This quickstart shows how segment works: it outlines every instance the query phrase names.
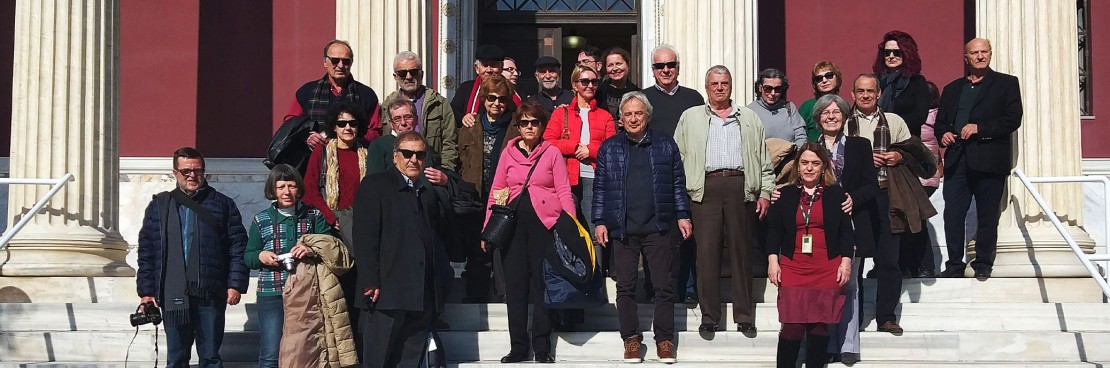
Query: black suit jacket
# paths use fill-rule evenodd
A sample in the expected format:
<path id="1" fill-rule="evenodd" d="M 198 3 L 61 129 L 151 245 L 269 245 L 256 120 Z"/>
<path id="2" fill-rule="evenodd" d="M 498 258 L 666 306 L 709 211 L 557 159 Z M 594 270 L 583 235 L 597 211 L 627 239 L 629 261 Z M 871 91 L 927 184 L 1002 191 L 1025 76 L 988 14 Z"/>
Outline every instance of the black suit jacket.
<path id="1" fill-rule="evenodd" d="M 792 185 L 781 188 L 779 199 L 771 207 L 767 216 L 768 220 L 766 249 L 768 254 L 779 254 L 786 257 L 793 257 L 797 232 L 796 218 L 801 196 L 801 189 L 797 186 Z M 824 223 L 825 239 L 829 260 L 839 256 L 846 257 L 853 257 L 854 235 L 850 219 L 840 208 L 845 198 L 845 191 L 836 185 L 825 188 L 821 198 Z"/>
<path id="2" fill-rule="evenodd" d="M 958 159 L 966 159 L 969 168 L 976 171 L 1007 175 L 1012 167 L 1011 134 L 1020 127 L 1023 111 L 1018 77 L 990 70 L 985 75 L 978 88 L 981 88 L 970 112 L 968 123 L 977 123 L 978 133 L 967 140 L 959 140 L 945 152 L 945 161 L 953 162 Z M 954 122 L 962 88 L 969 83 L 966 78 L 960 77 L 944 87 L 934 130 L 939 143 L 945 133 L 950 132 L 958 136 Z"/>
<path id="3" fill-rule="evenodd" d="M 426 283 L 432 283 L 436 296 L 436 309 L 441 310 L 444 303 L 448 284 L 453 276 L 444 247 L 439 235 L 446 213 L 443 203 L 426 179 L 420 178 L 426 189 L 419 194 L 423 213 L 418 205 L 414 194 L 396 167 L 391 167 L 386 171 L 366 176 L 360 184 L 353 207 L 353 236 L 355 263 L 357 268 L 357 292 L 379 286 L 380 294 L 376 305 L 367 297 L 356 303 L 360 308 L 373 309 L 420 311 L 425 310 L 424 299 Z M 426 264 L 426 248 L 433 249 L 432 264 Z M 433 280 L 426 280 L 426 267 L 432 267 Z"/>
<path id="4" fill-rule="evenodd" d="M 903 92 L 892 100 L 893 108 L 889 112 L 897 114 L 904 119 L 911 134 L 911 135 L 920 137 L 921 133 L 921 128 L 927 119 L 930 107 L 929 102 L 930 97 L 926 79 L 921 75 L 914 75 L 910 79 L 906 88 Z M 884 89 L 882 93 L 893 93 L 893 90 Z"/>
<path id="5" fill-rule="evenodd" d="M 874 252 L 876 239 L 874 231 L 878 226 L 871 223 L 871 213 L 877 211 L 875 199 L 879 192 L 877 173 L 872 161 L 872 145 L 870 141 L 861 137 L 846 137 L 845 143 L 845 159 L 844 168 L 837 183 L 853 198 L 853 217 L 855 228 L 855 241 L 857 249 L 857 255 L 861 257 L 871 257 Z"/>

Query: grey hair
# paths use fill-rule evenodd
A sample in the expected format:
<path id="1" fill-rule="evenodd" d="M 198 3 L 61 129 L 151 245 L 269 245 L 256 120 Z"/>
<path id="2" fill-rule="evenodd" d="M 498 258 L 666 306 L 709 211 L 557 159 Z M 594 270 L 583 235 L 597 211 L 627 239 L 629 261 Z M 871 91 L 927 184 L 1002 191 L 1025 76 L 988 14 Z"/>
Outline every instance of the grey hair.
<path id="1" fill-rule="evenodd" d="M 395 55 L 394 61 L 394 65 L 400 62 L 410 60 L 415 60 L 417 65 L 417 69 L 422 69 L 422 63 L 419 56 L 415 53 L 411 51 L 402 51 Z"/>
<path id="2" fill-rule="evenodd" d="M 728 68 L 723 65 L 714 65 L 707 70 L 705 77 L 706 82 L 708 83 L 708 79 L 710 74 L 724 74 L 728 76 L 731 81 L 732 78 L 731 73 Z"/>
<path id="3" fill-rule="evenodd" d="M 420 141 L 424 146 L 426 150 L 428 146 L 426 138 L 420 133 L 414 130 L 400 133 L 396 138 L 393 147 L 394 152 L 399 152 L 400 148 L 400 144 L 404 142 L 415 141 Z"/>
<path id="4" fill-rule="evenodd" d="M 396 98 L 389 103 L 387 107 L 388 115 L 392 116 L 392 111 L 403 106 L 408 106 L 413 114 L 417 113 L 416 112 L 416 108 L 414 102 L 406 98 Z"/>
<path id="5" fill-rule="evenodd" d="M 846 118 L 850 111 L 850 104 L 843 98 L 835 94 L 827 94 L 817 99 L 811 117 L 813 121 L 817 123 L 819 129 L 824 133 L 824 129 L 820 122 L 820 117 L 823 111 L 831 105 L 835 104 L 841 111 L 841 112 Z M 841 129 L 843 130 L 843 125 Z"/>
<path id="6" fill-rule="evenodd" d="M 665 50 L 672 52 L 675 56 L 675 62 L 679 62 L 679 54 L 677 50 L 671 45 L 667 44 L 662 44 L 655 47 L 651 52 L 651 57 L 654 61 L 654 57 L 658 51 Z"/>
<path id="7" fill-rule="evenodd" d="M 326 44 L 323 49 L 324 56 L 325 58 L 329 57 L 327 53 L 328 49 L 332 46 L 336 44 L 341 44 L 348 48 L 351 53 L 351 58 L 354 59 L 354 54 L 353 49 L 347 41 L 343 40 L 333 39 Z"/>
<path id="8" fill-rule="evenodd" d="M 645 94 L 639 91 L 630 91 L 632 92 L 625 93 L 622 97 L 619 104 L 620 109 L 623 110 L 624 105 L 630 100 L 635 99 L 640 101 L 645 107 L 645 112 L 649 119 L 653 114 L 653 107 L 649 101 Z"/>

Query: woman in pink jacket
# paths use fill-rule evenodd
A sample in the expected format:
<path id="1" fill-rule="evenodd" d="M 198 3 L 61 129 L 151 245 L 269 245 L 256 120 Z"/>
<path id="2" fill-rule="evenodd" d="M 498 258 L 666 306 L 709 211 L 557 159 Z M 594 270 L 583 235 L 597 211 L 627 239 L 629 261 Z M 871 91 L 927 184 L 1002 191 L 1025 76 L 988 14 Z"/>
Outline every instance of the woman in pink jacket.
<path id="1" fill-rule="evenodd" d="M 576 214 L 566 162 L 557 148 L 541 137 L 548 114 L 536 102 L 528 100 L 519 107 L 516 121 L 520 136 L 509 140 L 499 160 L 490 193 L 509 188 L 508 207 L 516 207 L 517 221 L 514 234 L 503 264 L 511 349 L 508 355 L 501 359 L 501 363 L 515 363 L 527 359 L 529 347 L 535 352 L 534 361 L 541 363 L 554 363 L 550 342 L 552 329 L 550 317 L 542 301 L 544 289 L 541 270 L 541 261 L 546 250 L 552 246 L 552 229 L 563 210 L 572 215 Z M 529 339 L 527 324 L 529 303 L 533 306 L 531 335 Z M 490 216 L 490 208 L 494 203 L 494 195 L 490 195 L 487 206 L 486 223 Z M 483 250 L 488 247 L 483 240 Z"/>

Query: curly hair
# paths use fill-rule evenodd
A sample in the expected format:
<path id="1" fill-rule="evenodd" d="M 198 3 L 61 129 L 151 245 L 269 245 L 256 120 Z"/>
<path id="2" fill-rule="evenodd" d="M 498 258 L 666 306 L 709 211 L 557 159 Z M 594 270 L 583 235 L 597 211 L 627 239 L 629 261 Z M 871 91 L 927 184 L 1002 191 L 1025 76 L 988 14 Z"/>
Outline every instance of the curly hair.
<path id="1" fill-rule="evenodd" d="M 885 57 L 884 53 L 885 45 L 888 41 L 895 41 L 902 52 L 903 63 L 901 69 L 901 75 L 908 77 L 921 74 L 922 66 L 917 44 L 909 34 L 898 30 L 893 30 L 886 33 L 881 41 L 877 46 L 876 57 L 872 68 L 874 73 L 881 75 L 888 70 L 885 64 Z"/>
<path id="2" fill-rule="evenodd" d="M 483 76 L 479 91 L 479 101 L 485 101 L 486 96 L 491 93 L 497 93 L 501 96 L 512 96 L 514 91 L 512 84 L 500 74 L 494 74 L 496 75 Z M 514 111 L 516 107 L 514 102 L 510 99 L 508 103 L 506 103 L 506 109 L 509 111 Z"/>

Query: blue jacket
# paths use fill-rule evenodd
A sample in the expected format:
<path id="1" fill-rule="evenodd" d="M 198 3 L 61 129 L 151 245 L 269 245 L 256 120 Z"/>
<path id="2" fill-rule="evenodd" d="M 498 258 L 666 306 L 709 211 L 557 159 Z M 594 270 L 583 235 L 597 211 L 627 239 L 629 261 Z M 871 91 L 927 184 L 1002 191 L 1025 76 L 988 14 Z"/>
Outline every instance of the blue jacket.
<path id="1" fill-rule="evenodd" d="M 629 194 L 624 190 L 630 144 L 633 144 L 626 133 L 622 131 L 602 143 L 597 156 L 591 218 L 594 225 L 605 225 L 612 238 L 623 238 L 626 219 L 626 198 Z M 672 222 L 678 219 L 690 219 L 690 201 L 686 189 L 682 159 L 676 143 L 671 137 L 664 135 L 654 137 L 654 131 L 649 128 L 641 144 L 648 148 L 651 164 L 651 170 L 654 204 L 656 216 L 656 227 L 660 232 L 670 230 Z"/>
<path id="2" fill-rule="evenodd" d="M 227 289 L 235 289 L 242 293 L 246 293 L 248 285 L 249 271 L 243 261 L 247 240 L 247 236 L 239 210 L 232 199 L 210 187 L 205 185 L 192 197 L 215 218 L 222 226 L 227 239 L 220 239 L 217 231 L 197 216 L 198 243 L 200 254 L 200 289 L 207 292 L 222 295 L 226 294 Z M 139 296 L 159 296 L 163 277 L 185 277 L 185 275 L 164 275 L 162 269 L 164 261 L 163 253 L 167 246 L 163 236 L 164 232 L 161 224 L 165 223 L 167 212 L 162 209 L 169 204 L 169 191 L 154 195 L 146 209 L 142 227 L 139 233 L 137 290 Z"/>

